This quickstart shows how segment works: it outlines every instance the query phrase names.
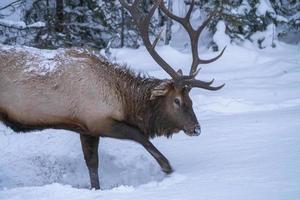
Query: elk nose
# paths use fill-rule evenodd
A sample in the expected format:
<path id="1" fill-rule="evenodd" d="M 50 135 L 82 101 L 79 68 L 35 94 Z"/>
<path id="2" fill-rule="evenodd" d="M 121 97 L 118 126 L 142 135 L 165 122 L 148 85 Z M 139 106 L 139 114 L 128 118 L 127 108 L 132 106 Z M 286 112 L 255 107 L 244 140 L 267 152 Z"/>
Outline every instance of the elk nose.
<path id="1" fill-rule="evenodd" d="M 195 136 L 199 136 L 201 133 L 201 128 L 199 124 L 198 123 L 195 127 L 193 134 Z"/>

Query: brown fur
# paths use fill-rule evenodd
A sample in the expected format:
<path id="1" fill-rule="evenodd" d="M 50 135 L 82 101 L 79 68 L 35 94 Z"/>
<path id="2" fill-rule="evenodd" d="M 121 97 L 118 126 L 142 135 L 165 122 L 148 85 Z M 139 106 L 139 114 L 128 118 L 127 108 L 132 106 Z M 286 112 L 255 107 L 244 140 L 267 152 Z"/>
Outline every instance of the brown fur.
<path id="1" fill-rule="evenodd" d="M 0 46 L 0 120 L 17 132 L 24 132 L 49 128 L 65 129 L 80 133 L 85 157 L 91 177 L 92 187 L 99 188 L 98 176 L 95 169 L 98 165 L 98 157 L 95 153 L 95 149 L 99 145 L 92 140 L 99 140 L 99 136 L 133 140 L 143 145 L 146 149 L 157 161 L 166 173 L 170 173 L 172 169 L 168 161 L 147 139 L 157 136 L 165 136 L 169 137 L 175 132 L 182 130 L 193 132 L 198 123 L 192 108 L 192 104 L 188 94 L 189 90 L 182 86 L 177 86 L 170 80 L 161 80 L 135 73 L 125 66 L 110 63 L 90 50 L 76 49 L 38 52 L 41 50 L 26 48 L 14 48 L 6 46 Z M 46 68 L 50 66 L 55 68 L 51 71 Z M 93 147 L 93 151 L 86 150 Z M 175 98 L 178 102 L 174 103 Z"/>
<path id="2" fill-rule="evenodd" d="M 164 80 L 157 79 L 138 74 L 136 74 L 127 67 L 109 63 L 103 58 L 99 59 L 89 51 L 85 51 L 81 52 L 75 49 L 71 49 L 62 56 L 69 56 L 77 58 L 84 58 L 84 62 L 88 63 L 89 70 L 93 72 L 96 76 L 103 77 L 104 76 L 111 91 L 107 92 L 115 91 L 117 100 L 122 106 L 122 112 L 124 116 L 122 120 L 131 125 L 140 129 L 149 137 L 162 136 L 160 135 L 170 136 L 174 128 L 174 124 L 168 124 L 164 118 L 164 97 L 154 99 L 150 99 L 152 90 Z M 63 117 L 57 122 L 50 122 L 46 121 L 33 123 L 28 122 L 24 119 L 16 119 L 7 109 L 5 114 L 2 110 L 2 120 L 14 130 L 20 132 L 20 131 L 24 132 L 34 130 L 40 130 L 46 128 L 61 128 L 71 130 L 86 130 L 88 125 L 81 121 L 69 115 Z M 19 80 L 23 84 L 31 85 L 44 83 L 53 85 L 53 90 L 60 90 L 61 85 L 57 82 L 55 84 L 56 79 L 55 75 L 61 73 L 63 69 L 59 69 L 52 74 L 38 75 Z M 8 64 L 14 62 L 13 66 L 18 68 L 23 67 L 17 64 L 25 64 L 23 63 L 19 63 L 18 59 L 28 59 L 28 55 L 24 54 L 27 52 L 19 52 L 10 58 Z M 1 53 L 1 60 L 5 60 L 12 55 L 5 51 Z M 77 77 L 79 80 L 85 77 Z M 64 59 L 60 57 L 56 59 Z M 14 49 L 10 51 L 15 51 Z"/>

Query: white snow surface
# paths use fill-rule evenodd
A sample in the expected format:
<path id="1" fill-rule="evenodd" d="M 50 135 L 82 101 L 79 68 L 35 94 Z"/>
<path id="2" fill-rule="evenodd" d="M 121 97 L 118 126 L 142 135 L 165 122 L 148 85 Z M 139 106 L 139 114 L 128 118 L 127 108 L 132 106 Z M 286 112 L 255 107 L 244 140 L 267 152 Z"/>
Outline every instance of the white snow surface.
<path id="1" fill-rule="evenodd" d="M 195 112 L 202 127 L 202 134 L 198 137 L 188 137 L 182 131 L 171 139 L 157 138 L 153 140 L 154 145 L 168 158 L 175 170 L 171 175 L 164 175 L 155 161 L 141 146 L 132 142 L 109 139 L 101 139 L 99 151 L 100 155 L 100 178 L 102 190 L 97 191 L 89 190 L 89 176 L 83 159 L 78 134 L 61 130 L 51 130 L 22 134 L 18 134 L 0 124 L 0 200 L 56 200 L 60 199 L 77 200 L 115 199 L 148 200 L 197 200 L 201 199 L 220 200 L 263 200 L 267 199 L 278 200 L 293 200 L 300 199 L 300 61 L 300 47 L 278 43 L 277 47 L 260 50 L 246 43 L 242 47 L 228 45 L 224 55 L 216 62 L 202 67 L 198 78 L 204 80 L 215 78 L 215 85 L 227 83 L 222 90 L 214 92 L 201 89 L 193 89 L 191 93 Z M 159 78 L 168 78 L 167 74 L 153 61 L 144 48 L 134 49 L 112 49 L 112 56 L 118 63 L 126 63 L 135 69 Z M 181 68 L 187 74 L 191 61 L 191 54 L 180 52 L 169 46 L 158 47 L 159 53 L 176 69 Z M 210 58 L 218 53 L 200 51 L 201 58 Z"/>
<path id="2" fill-rule="evenodd" d="M 23 15 L 22 8 L 23 7 L 22 4 L 17 4 L 19 3 L 15 4 L 15 9 L 9 7 L 5 9 L 0 10 L 0 14 L 3 15 L 4 15 L 5 19 L 13 21 L 17 23 L 23 23 L 25 24 L 21 19 Z M 1 0 L 0 4 L 0 8 L 2 8 L 7 5 L 11 4 L 12 3 L 17 1 L 11 0 Z M 29 2 L 28 0 L 27 2 Z"/>
<path id="3" fill-rule="evenodd" d="M 219 21 L 216 26 L 216 31 L 214 35 L 213 36 L 213 40 L 217 45 L 218 47 L 222 48 L 228 44 L 230 43 L 230 38 L 225 32 L 226 26 L 224 21 Z"/>
<path id="4" fill-rule="evenodd" d="M 259 0 L 259 2 L 257 6 L 256 14 L 260 16 L 262 15 L 266 15 L 267 12 L 274 13 L 275 13 L 275 12 L 272 7 L 270 2 L 268 1 L 270 0 Z"/>
<path id="5" fill-rule="evenodd" d="M 277 39 L 276 35 L 276 29 L 274 24 L 269 24 L 271 25 L 268 25 L 265 31 L 258 31 L 255 33 L 250 37 L 254 42 L 258 44 L 258 41 L 261 41 L 261 48 L 271 47 L 271 46 L 276 44 Z"/>
<path id="6" fill-rule="evenodd" d="M 26 26 L 25 22 L 21 21 L 17 21 L 2 19 L 0 19 L 0 25 L 11 27 L 14 27 L 22 29 L 26 28 Z"/>

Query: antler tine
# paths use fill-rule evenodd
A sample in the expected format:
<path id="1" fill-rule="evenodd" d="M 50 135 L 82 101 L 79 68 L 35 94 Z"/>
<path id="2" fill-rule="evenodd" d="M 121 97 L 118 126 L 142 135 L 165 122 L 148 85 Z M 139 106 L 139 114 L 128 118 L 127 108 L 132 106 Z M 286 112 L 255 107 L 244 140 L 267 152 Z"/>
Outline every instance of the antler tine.
<path id="1" fill-rule="evenodd" d="M 193 7 L 194 7 L 194 0 L 191 3 L 190 7 L 185 17 L 179 17 L 175 15 L 167 9 L 164 3 L 165 2 L 160 2 L 159 7 L 163 12 L 166 15 L 170 18 L 176 21 L 182 25 L 184 27 L 188 34 L 190 39 L 192 51 L 193 59 L 192 66 L 190 67 L 194 70 L 191 70 L 193 74 L 195 70 L 196 72 L 196 68 L 198 65 L 198 59 L 199 61 L 198 52 L 198 40 L 199 42 L 197 31 L 193 29 L 193 28 L 190 22 L 190 19 Z"/>
<path id="2" fill-rule="evenodd" d="M 191 16 L 191 14 L 195 4 L 195 0 L 192 0 L 191 4 L 187 13 L 185 17 L 186 20 L 189 20 Z"/>
<path id="3" fill-rule="evenodd" d="M 214 91 L 222 89 L 225 85 L 226 84 L 219 85 L 221 86 L 215 86 L 217 87 L 209 85 L 204 83 L 203 85 L 202 81 L 198 80 L 193 80 L 195 81 L 191 83 L 191 87 L 194 87 L 201 88 Z"/>
<path id="4" fill-rule="evenodd" d="M 159 7 L 163 12 L 167 16 L 181 24 L 184 27 L 188 34 L 190 38 L 192 53 L 193 59 L 190 72 L 191 77 L 195 71 L 196 71 L 199 64 L 205 64 L 213 62 L 223 55 L 225 48 L 222 51 L 217 57 L 211 59 L 205 60 L 199 58 L 198 51 L 198 47 L 199 37 L 202 32 L 211 20 L 217 13 L 217 11 L 214 11 L 202 24 L 198 29 L 194 30 L 190 21 L 191 14 L 196 1 L 192 0 L 191 4 L 187 13 L 185 17 L 179 17 L 175 15 L 168 10 L 163 2 L 160 2 Z"/>
<path id="5" fill-rule="evenodd" d="M 139 4 L 141 0 L 134 0 L 133 4 L 132 5 L 133 7 L 137 7 Z"/>
<path id="6" fill-rule="evenodd" d="M 189 19 L 189 18 L 186 17 L 188 16 L 184 17 L 179 17 L 175 15 L 166 8 L 164 2 L 159 0 L 157 0 L 155 1 L 159 3 L 159 7 L 163 12 L 166 15 L 170 18 L 178 22 L 183 26 L 184 26 L 185 29 L 189 29 L 188 27 L 188 23 L 185 22 L 190 20 Z M 193 11 L 190 11 L 187 13 L 191 12 Z"/>
<path id="7" fill-rule="evenodd" d="M 223 84 L 219 86 L 211 86 L 211 85 L 214 81 L 214 79 L 210 80 L 212 81 L 207 82 L 199 80 L 191 79 L 190 80 L 186 80 L 186 83 L 192 87 L 202 88 L 205 89 L 214 91 L 219 90 L 225 86 L 225 84 Z"/>
<path id="8" fill-rule="evenodd" d="M 150 10 L 148 14 L 144 17 L 139 10 L 138 6 L 141 0 L 135 0 L 131 6 L 123 0 L 120 0 L 121 5 L 125 7 L 131 15 L 136 24 L 146 48 L 155 61 L 175 80 L 181 81 L 185 84 L 191 87 L 196 87 L 205 89 L 210 90 L 218 90 L 222 88 L 225 84 L 215 87 L 210 85 L 214 82 L 214 80 L 207 82 L 195 79 L 200 69 L 196 70 L 199 64 L 204 64 L 213 62 L 222 56 L 226 48 L 226 46 L 219 55 L 214 58 L 206 60 L 200 59 L 198 53 L 198 45 L 199 37 L 201 33 L 208 24 L 212 18 L 216 13 L 216 11 L 207 18 L 199 28 L 195 30 L 192 26 L 190 19 L 193 8 L 195 4 L 195 0 L 192 0 L 190 7 L 185 17 L 179 17 L 170 12 L 165 6 L 163 0 L 155 0 L 155 3 Z M 189 76 L 184 76 L 178 72 L 178 73 L 167 63 L 163 60 L 155 50 L 155 47 L 159 40 L 162 30 L 156 38 L 153 43 L 150 42 L 149 35 L 148 31 L 151 19 L 155 11 L 158 7 L 170 18 L 178 22 L 184 27 L 188 34 L 190 39 L 193 59 Z"/>
<path id="9" fill-rule="evenodd" d="M 206 64 L 211 63 L 215 61 L 222 56 L 226 48 L 226 45 L 223 49 L 219 55 L 213 58 L 206 60 L 200 58 L 198 54 L 198 41 L 200 36 L 202 32 L 209 23 L 214 16 L 216 16 L 217 12 L 217 10 L 215 10 L 199 27 L 195 32 L 195 37 L 197 37 L 197 39 L 195 39 L 195 43 L 191 45 L 192 49 L 192 52 L 196 52 L 193 55 L 193 62 L 191 67 L 190 74 L 191 75 L 196 71 L 199 64 Z"/>
<path id="10" fill-rule="evenodd" d="M 200 67 L 199 69 L 198 69 L 191 75 L 190 76 L 191 78 L 195 78 L 198 74 L 201 69 Z"/>
<path id="11" fill-rule="evenodd" d="M 160 37 L 160 33 L 158 36 L 154 41 L 153 44 L 150 42 L 149 35 L 148 31 L 151 19 L 155 11 L 158 7 L 162 0 L 157 0 L 150 10 L 148 14 L 145 18 L 139 10 L 138 7 L 140 0 L 135 0 L 131 6 L 123 0 L 120 0 L 121 5 L 124 6 L 131 15 L 136 24 L 141 36 L 145 46 L 149 53 L 152 57 L 173 79 L 177 79 L 179 76 L 175 70 L 160 56 L 159 55 L 155 50 L 155 47 L 158 41 L 158 37 Z"/>
<path id="12" fill-rule="evenodd" d="M 161 37 L 161 35 L 164 29 L 162 28 L 157 36 L 152 44 L 153 50 L 155 48 Z"/>
<path id="13" fill-rule="evenodd" d="M 206 64 L 211 63 L 215 61 L 220 58 L 223 54 L 227 46 L 225 46 L 222 50 L 220 54 L 219 52 L 219 55 L 213 58 L 206 60 L 199 59 L 199 64 Z"/>
<path id="14" fill-rule="evenodd" d="M 214 16 L 216 16 L 217 12 L 217 10 L 215 10 L 202 24 L 197 30 L 197 34 L 198 38 L 200 36 L 202 32 L 209 23 Z M 206 60 L 205 60 L 198 58 L 198 62 L 197 65 L 202 64 L 206 64 L 211 63 L 215 61 L 222 56 L 226 48 L 226 46 L 225 46 L 219 55 L 213 58 Z M 191 69 L 190 73 L 193 73 L 191 72 L 197 70 L 195 69 Z"/>
<path id="15" fill-rule="evenodd" d="M 197 30 L 197 35 L 199 36 L 201 33 L 209 23 L 214 16 L 216 16 L 217 12 L 217 11 L 216 9 L 213 13 L 212 11 L 212 15 L 211 13 L 208 18 L 205 20 L 204 21 L 199 27 Z"/>
<path id="16" fill-rule="evenodd" d="M 133 10 L 133 8 L 137 8 L 138 4 L 139 4 L 140 0 L 134 0 L 134 1 L 131 6 L 123 0 L 120 0 L 121 5 L 127 9 L 129 12 L 129 9 L 131 13 Z"/>

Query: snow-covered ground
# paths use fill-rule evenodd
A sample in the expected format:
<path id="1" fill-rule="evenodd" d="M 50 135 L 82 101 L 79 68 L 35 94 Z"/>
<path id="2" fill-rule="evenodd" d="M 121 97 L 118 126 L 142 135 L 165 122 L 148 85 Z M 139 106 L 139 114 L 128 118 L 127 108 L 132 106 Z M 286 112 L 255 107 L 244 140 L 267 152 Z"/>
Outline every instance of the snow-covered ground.
<path id="1" fill-rule="evenodd" d="M 23 134 L 17 134 L 0 124 L 0 200 L 21 200 L 79 199 L 92 200 L 97 199 L 122 200 L 128 199 L 197 200 L 202 199 L 241 200 L 250 199 L 295 200 L 300 199 L 300 47 L 280 44 L 274 49 L 258 50 L 251 45 L 244 44 L 244 47 L 229 45 L 222 58 L 215 63 L 203 66 L 198 78 L 208 80 L 215 78 L 216 84 L 227 83 L 223 90 L 215 92 L 194 89 L 191 94 L 194 104 L 194 109 L 202 126 L 202 134 L 198 137 L 189 137 L 181 132 L 171 139 L 159 138 L 153 140 L 154 145 L 169 159 L 175 170 L 173 174 L 167 176 L 163 174 L 154 159 L 140 146 L 132 142 L 109 139 L 100 139 L 100 177 L 103 190 L 97 191 L 89 191 L 89 177 L 83 158 L 78 135 L 67 131 L 52 130 Z M 112 58 L 121 63 L 126 62 L 133 68 L 160 78 L 168 77 L 151 58 L 143 47 L 137 50 L 127 49 L 112 49 Z M 159 47 L 159 51 L 171 64 L 187 73 L 191 58 L 189 53 L 182 53 L 170 47 Z M 201 52 L 202 57 L 207 58 L 216 54 L 209 52 Z"/>

